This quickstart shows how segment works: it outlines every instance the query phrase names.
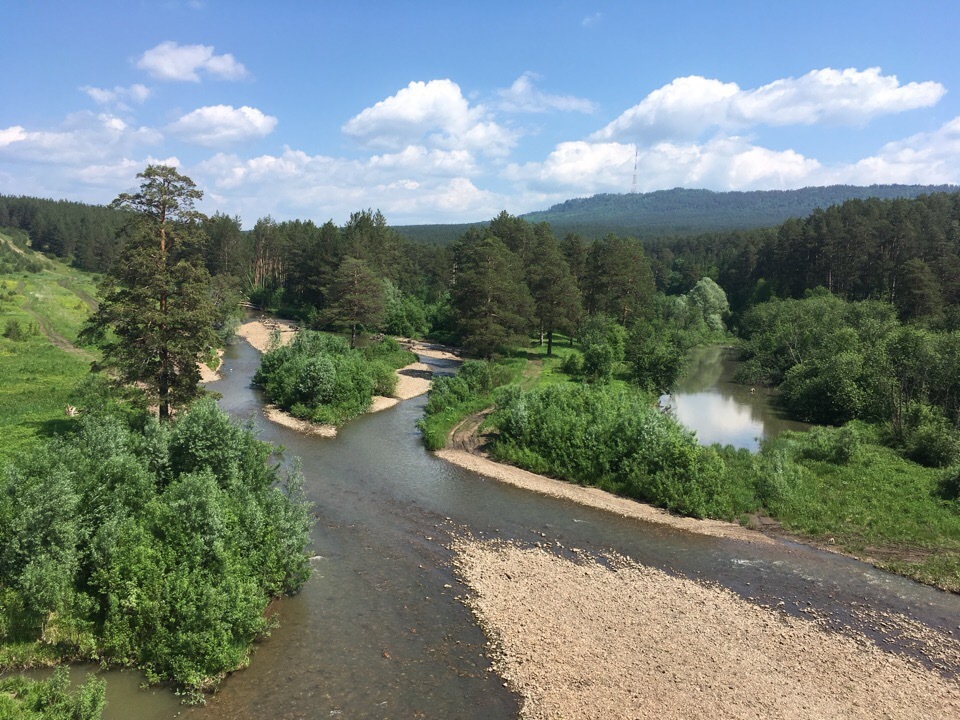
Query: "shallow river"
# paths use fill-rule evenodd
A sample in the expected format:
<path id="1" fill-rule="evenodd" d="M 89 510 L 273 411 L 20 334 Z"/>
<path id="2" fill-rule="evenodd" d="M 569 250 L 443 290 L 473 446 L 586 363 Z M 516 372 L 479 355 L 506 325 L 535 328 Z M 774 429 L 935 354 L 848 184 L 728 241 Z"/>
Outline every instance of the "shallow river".
<path id="1" fill-rule="evenodd" d="M 450 566 L 446 541 L 453 532 L 553 543 L 599 552 L 613 549 L 644 563 L 678 574 L 720 584 L 758 603 L 781 605 L 787 613 L 816 612 L 836 626 L 866 630 L 884 649 L 910 653 L 910 643 L 899 641 L 894 630 L 872 630 L 857 617 L 866 608 L 904 614 L 941 633 L 960 629 L 960 599 L 872 569 L 867 565 L 791 543 L 760 546 L 696 535 L 620 517 L 502 485 L 434 458 L 423 449 L 415 423 L 422 411 L 423 397 L 349 423 L 335 440 L 308 438 L 262 420 L 260 394 L 249 385 L 260 355 L 243 341 L 225 353 L 225 379 L 209 386 L 223 395 L 221 406 L 237 418 L 252 418 L 266 440 L 286 446 L 286 458 L 300 457 L 316 521 L 310 549 L 315 573 L 300 594 L 277 603 L 281 626 L 258 646 L 250 667 L 229 677 L 205 708 L 183 708 L 171 692 L 136 691 L 136 674 L 108 673 L 108 718 L 168 718 L 177 715 L 201 718 L 516 718 L 518 701 L 490 669 L 484 638 L 458 597 L 466 593 Z"/>

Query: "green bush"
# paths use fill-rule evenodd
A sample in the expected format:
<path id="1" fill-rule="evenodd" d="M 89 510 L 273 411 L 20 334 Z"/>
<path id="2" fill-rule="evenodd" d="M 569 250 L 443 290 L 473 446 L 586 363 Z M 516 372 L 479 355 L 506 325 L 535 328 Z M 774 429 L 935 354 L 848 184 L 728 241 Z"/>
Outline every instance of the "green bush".
<path id="1" fill-rule="evenodd" d="M 945 500 L 956 501 L 960 502 L 960 466 L 954 465 L 943 472 L 938 479 L 937 484 L 937 492 L 940 497 Z"/>
<path id="2" fill-rule="evenodd" d="M 414 360 L 415 356 L 389 337 L 363 350 L 351 350 L 342 337 L 305 330 L 298 334 L 294 341 L 287 346 L 275 348 L 264 355 L 253 382 L 263 388 L 269 400 L 297 417 L 317 422 L 338 425 L 366 411 L 374 394 L 393 395 L 397 380 L 394 370 Z"/>
<path id="3" fill-rule="evenodd" d="M 905 457 L 928 467 L 945 467 L 955 462 L 960 454 L 957 435 L 955 430 L 939 408 L 920 403 L 913 403 L 903 418 L 899 432 L 893 433 Z"/>
<path id="4" fill-rule="evenodd" d="M 560 371 L 569 376 L 574 377 L 579 377 L 583 372 L 583 356 L 579 353 L 575 351 L 569 353 L 563 360 L 560 366 Z"/>
<path id="5" fill-rule="evenodd" d="M 28 326 L 24 326 L 16 319 L 11 319 L 6 322 L 3 336 L 11 340 L 18 342 L 26 341 L 30 337 L 38 334 L 37 326 L 32 324 Z"/>
<path id="6" fill-rule="evenodd" d="M 310 571 L 304 551 L 310 522 L 297 473 L 285 476 L 268 460 L 274 449 L 255 438 L 249 427 L 235 424 L 210 401 L 202 401 L 168 425 L 152 421 L 138 433 L 115 417 L 87 414 L 78 421 L 76 433 L 17 460 L 0 474 L 0 586 L 25 601 L 0 604 L 0 625 L 6 641 L 56 643 L 61 652 L 114 664 L 140 666 L 152 680 L 170 678 L 196 698 L 226 673 L 246 663 L 253 641 L 266 630 L 265 609 L 271 597 L 300 589 Z"/>
<path id="7" fill-rule="evenodd" d="M 492 420 L 498 431 L 492 450 L 497 457 L 533 470 L 581 483 L 593 485 L 653 503 L 681 513 L 700 517 L 708 515 L 728 517 L 740 510 L 725 492 L 725 468 L 723 460 L 715 450 L 701 448 L 692 434 L 654 408 L 645 395 L 588 386 L 552 385 L 525 393 L 511 386 L 502 392 Z"/>
<path id="8" fill-rule="evenodd" d="M 855 424 L 848 424 L 841 428 L 819 427 L 814 427 L 800 438 L 800 455 L 804 458 L 840 465 L 845 465 L 851 462 L 856 456 L 862 444 L 860 432 Z"/>
<path id="9" fill-rule="evenodd" d="M 69 670 L 65 667 L 58 667 L 49 680 L 36 681 L 20 676 L 0 678 L 0 718 L 23 720 L 100 720 L 105 705 L 105 681 L 90 675 L 85 682 L 71 692 Z"/>

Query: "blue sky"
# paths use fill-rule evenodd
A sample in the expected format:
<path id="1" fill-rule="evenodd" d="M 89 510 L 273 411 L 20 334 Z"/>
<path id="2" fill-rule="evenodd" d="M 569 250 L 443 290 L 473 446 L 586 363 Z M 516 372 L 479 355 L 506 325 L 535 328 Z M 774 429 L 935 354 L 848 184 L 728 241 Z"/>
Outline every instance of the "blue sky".
<path id="1" fill-rule="evenodd" d="M 0 82 L 0 192 L 103 203 L 137 186 L 135 175 L 150 163 L 175 164 L 206 192 L 201 210 L 239 215 L 249 228 L 261 217 L 343 222 L 357 209 L 381 209 L 390 224 L 474 221 L 540 209 L 568 198 L 631 190 L 636 159 L 638 191 L 683 187 L 719 190 L 780 189 L 839 183 L 960 183 L 960 2 L 807 1 L 537 2 L 368 2 L 253 2 L 244 0 L 36 2 L 0 5 L 0 56 L 6 69 Z"/>

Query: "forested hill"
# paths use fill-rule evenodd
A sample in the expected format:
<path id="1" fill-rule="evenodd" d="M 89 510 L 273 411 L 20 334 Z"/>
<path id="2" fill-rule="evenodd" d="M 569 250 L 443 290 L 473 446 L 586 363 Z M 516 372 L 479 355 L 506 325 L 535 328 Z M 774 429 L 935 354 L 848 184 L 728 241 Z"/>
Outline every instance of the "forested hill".
<path id="1" fill-rule="evenodd" d="M 576 232 L 587 238 L 599 238 L 611 233 L 644 239 L 778 225 L 788 219 L 805 217 L 818 208 L 824 209 L 848 200 L 874 198 L 882 199 L 911 198 L 937 192 L 955 192 L 958 187 L 946 185 L 874 185 L 867 187 L 844 185 L 788 190 L 725 192 L 683 188 L 635 194 L 602 194 L 587 198 L 572 199 L 556 205 L 547 210 L 523 215 L 524 219 L 534 223 L 549 222 L 555 234 L 561 236 L 569 232 Z"/>
<path id="2" fill-rule="evenodd" d="M 126 218 L 123 212 L 106 206 L 94 205 L 64 200 L 54 200 L 29 197 L 0 195 L 0 228 L 9 228 L 25 232 L 29 238 L 31 249 L 70 260 L 74 266 L 87 271 L 104 271 L 113 263 L 121 246 L 116 234 Z"/>
<path id="3" fill-rule="evenodd" d="M 601 194 L 586 198 L 571 199 L 543 211 L 532 212 L 519 216 L 532 223 L 549 222 L 558 237 L 574 231 L 586 239 L 599 239 L 610 233 L 644 239 L 776 226 L 788 219 L 805 217 L 818 208 L 823 209 L 853 199 L 881 199 L 912 198 L 937 192 L 954 192 L 960 188 L 948 185 L 876 185 L 868 186 L 835 185 L 789 190 L 718 192 L 701 189 L 676 189 L 632 194 Z M 469 229 L 486 223 L 393 226 L 395 230 L 408 239 L 435 244 L 444 244 L 458 239 Z"/>

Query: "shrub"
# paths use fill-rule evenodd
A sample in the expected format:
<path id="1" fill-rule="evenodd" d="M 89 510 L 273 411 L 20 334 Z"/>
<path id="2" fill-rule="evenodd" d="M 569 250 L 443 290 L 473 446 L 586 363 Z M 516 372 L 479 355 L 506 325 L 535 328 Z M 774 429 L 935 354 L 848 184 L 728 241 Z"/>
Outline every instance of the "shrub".
<path id="1" fill-rule="evenodd" d="M 942 499 L 952 501 L 960 502 L 960 466 L 954 465 L 944 471 L 937 480 L 937 493 Z"/>
<path id="2" fill-rule="evenodd" d="M 815 427 L 799 438 L 801 456 L 805 458 L 840 465 L 846 465 L 856 457 L 862 444 L 860 432 L 855 424 L 847 424 L 841 428 Z"/>
<path id="3" fill-rule="evenodd" d="M 730 516 L 740 508 L 724 493 L 725 463 L 715 450 L 700 447 L 692 433 L 655 409 L 644 396 L 634 393 L 587 386 L 552 385 L 524 393 L 512 386 L 501 393 L 492 421 L 499 431 L 493 450 L 498 457 L 531 469 L 585 484 L 595 485 L 693 516 Z"/>
<path id="4" fill-rule="evenodd" d="M 563 360 L 560 366 L 560 371 L 572 377 L 579 377 L 583 372 L 583 356 L 579 353 L 574 351 L 569 353 Z"/>
<path id="5" fill-rule="evenodd" d="M 960 454 L 956 432 L 939 408 L 921 403 L 915 403 L 911 405 L 901 423 L 900 432 L 894 434 L 905 457 L 928 467 L 945 467 L 955 462 Z"/>
<path id="6" fill-rule="evenodd" d="M 17 319 L 11 319 L 7 321 L 3 334 L 3 336 L 11 340 L 19 342 L 27 340 L 30 335 L 36 333 L 31 333 L 29 327 L 24 327 Z"/>

